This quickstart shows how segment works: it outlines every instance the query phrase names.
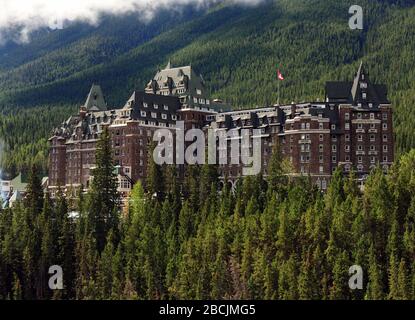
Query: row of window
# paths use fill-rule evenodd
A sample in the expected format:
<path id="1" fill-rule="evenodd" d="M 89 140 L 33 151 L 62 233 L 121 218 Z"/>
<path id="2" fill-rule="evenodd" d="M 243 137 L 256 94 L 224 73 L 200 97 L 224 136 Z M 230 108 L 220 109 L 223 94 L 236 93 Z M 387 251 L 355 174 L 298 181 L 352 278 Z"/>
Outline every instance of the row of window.
<path id="1" fill-rule="evenodd" d="M 362 123 L 358 123 L 357 129 L 359 130 L 363 130 L 364 128 Z M 387 131 L 388 127 L 387 123 L 382 123 L 382 129 Z M 350 123 L 345 123 L 345 130 L 350 130 Z M 376 125 L 373 123 L 370 124 L 370 129 L 376 129 Z M 331 126 L 334 131 L 333 126 L 335 129 L 335 125 Z"/>
<path id="2" fill-rule="evenodd" d="M 382 118 L 383 120 L 387 120 L 388 118 L 388 114 L 386 113 L 382 113 Z M 346 112 L 348 113 L 345 113 L 345 119 L 346 121 L 350 120 L 350 113 Z M 375 119 L 375 113 L 370 113 L 369 116 L 370 119 L 373 120 Z M 362 119 L 363 117 L 363 113 L 357 113 L 357 119 Z"/>
<path id="3" fill-rule="evenodd" d="M 156 119 L 158 118 L 158 114 L 155 112 L 150 112 L 151 119 L 152 118 Z M 164 113 L 161 113 L 161 117 L 163 120 L 167 120 L 168 119 L 168 115 Z M 140 113 L 140 114 L 142 117 L 146 117 L 147 116 L 147 112 L 142 110 Z M 177 116 L 175 115 L 171 115 L 171 119 L 175 121 L 176 119 L 177 121 Z"/>
<path id="4" fill-rule="evenodd" d="M 311 145 L 309 144 L 302 144 L 301 147 L 301 152 L 306 152 L 310 151 Z M 331 149 L 333 153 L 337 151 L 337 145 L 332 145 Z M 357 148 L 358 151 L 364 151 L 364 146 L 360 145 L 358 145 Z M 319 147 L 319 152 L 323 152 L 324 150 L 324 145 L 320 144 Z M 383 152 L 388 152 L 388 145 L 383 145 Z M 345 150 L 346 152 L 350 152 L 350 145 L 345 145 Z M 372 145 L 370 145 L 370 151 L 376 151 L 376 146 Z M 291 145 L 290 149 L 291 153 L 293 151 L 293 147 Z"/>
<path id="5" fill-rule="evenodd" d="M 168 111 L 169 109 L 169 107 L 168 106 L 163 104 L 162 107 L 164 110 Z M 148 108 L 149 106 L 149 104 L 145 102 L 143 102 L 143 106 L 144 108 Z M 153 104 L 153 108 L 155 109 L 159 109 L 159 105 L 157 104 Z"/>
<path id="6" fill-rule="evenodd" d="M 197 104 L 197 103 L 202 104 L 210 105 L 210 100 L 208 99 L 199 98 L 199 99 L 196 97 L 194 97 L 193 100 L 193 102 Z"/>
<path id="7" fill-rule="evenodd" d="M 311 158 L 310 154 L 302 154 L 299 162 L 306 163 L 310 162 L 310 158 Z M 331 158 L 331 162 L 333 163 L 337 163 L 337 156 L 335 155 L 334 154 Z M 370 163 L 376 163 L 376 161 L 377 157 L 373 156 L 371 156 L 370 159 Z M 319 155 L 319 163 L 324 163 L 324 159 L 323 155 Z M 358 163 L 363 163 L 363 158 L 362 156 L 358 156 L 357 161 L 358 159 Z M 350 162 L 350 156 L 348 155 L 345 156 L 345 161 L 348 162 Z M 383 162 L 388 162 L 388 158 L 387 156 L 383 156 Z"/>

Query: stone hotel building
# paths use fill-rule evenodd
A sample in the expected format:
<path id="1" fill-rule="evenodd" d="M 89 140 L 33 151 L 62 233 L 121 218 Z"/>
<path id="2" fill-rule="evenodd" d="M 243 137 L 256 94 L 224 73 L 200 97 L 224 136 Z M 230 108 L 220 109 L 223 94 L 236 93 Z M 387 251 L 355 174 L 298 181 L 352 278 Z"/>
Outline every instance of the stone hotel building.
<path id="1" fill-rule="evenodd" d="M 50 140 L 49 188 L 52 194 L 60 187 L 66 189 L 82 186 L 87 190 L 91 180 L 91 171 L 95 162 L 95 145 L 104 126 L 108 127 L 111 135 L 115 162 L 119 181 L 119 191 L 127 197 L 133 184 L 146 178 L 149 148 L 152 142 L 154 131 L 159 128 L 168 128 L 175 131 L 177 120 L 183 121 L 186 129 L 193 128 L 223 130 L 261 129 L 262 171 L 266 175 L 271 152 L 277 143 L 283 156 L 291 161 L 294 175 L 309 175 L 322 191 L 326 189 L 333 171 L 339 166 L 345 174 L 354 169 L 362 184 L 372 169 L 379 164 L 386 172 L 394 161 L 393 114 L 385 86 L 371 83 L 362 63 L 351 82 L 327 82 L 325 101 L 286 105 L 276 105 L 252 109 L 233 111 L 220 101 L 210 99 L 202 76 L 196 74 L 191 66 L 173 67 L 170 62 L 163 70 L 159 70 L 142 91 L 134 91 L 122 108 L 109 109 L 99 86 L 93 85 L 85 103 L 77 114 L 66 120 L 59 128 L 55 129 Z M 242 174 L 242 165 L 220 165 L 221 176 L 233 184 Z M 217 158 L 221 157 L 226 147 L 226 156 L 230 155 L 230 137 L 226 146 L 218 146 Z"/>

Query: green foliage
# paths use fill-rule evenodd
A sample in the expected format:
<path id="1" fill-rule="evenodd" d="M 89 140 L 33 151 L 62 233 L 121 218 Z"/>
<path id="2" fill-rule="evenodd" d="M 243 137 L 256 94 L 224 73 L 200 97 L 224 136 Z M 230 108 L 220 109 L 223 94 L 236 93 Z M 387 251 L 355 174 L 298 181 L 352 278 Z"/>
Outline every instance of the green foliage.
<path id="1" fill-rule="evenodd" d="M 119 215 L 118 210 L 119 204 L 118 183 L 112 156 L 111 142 L 108 128 L 105 127 L 97 143 L 96 160 L 95 168 L 92 171 L 93 180 L 92 181 L 88 199 L 88 223 L 89 231 L 94 235 L 98 252 L 101 252 L 104 248 L 107 235 L 112 232 L 116 242 L 118 239 L 118 233 Z"/>
<path id="2" fill-rule="evenodd" d="M 324 195 L 309 186 L 308 180 L 296 179 L 287 185 L 283 180 L 264 183 L 261 177 L 247 177 L 240 183 L 241 187 L 233 193 L 225 188 L 220 193 L 213 187 L 214 167 L 202 169 L 200 186 L 186 191 L 187 196 L 175 189 L 174 168 L 163 168 L 162 173 L 170 182 L 164 199 L 156 198 L 138 183 L 134 186 L 128 206 L 118 220 L 105 219 L 105 238 L 101 245 L 92 217 L 109 213 L 106 208 L 80 204 L 79 216 L 73 219 L 68 216 L 68 205 L 62 193 L 53 201 L 47 196 L 31 192 L 30 201 L 0 212 L 0 298 L 7 299 L 347 299 L 414 299 L 414 239 L 411 235 L 415 227 L 414 201 L 415 150 L 402 156 L 385 177 L 379 169 L 372 172 L 363 193 L 355 189 L 353 177 L 345 178 L 336 173 L 329 191 Z M 52 263 L 64 267 L 64 291 L 52 292 L 47 288 L 48 268 Z M 351 290 L 348 285 L 350 265 L 362 266 L 364 285 L 363 290 Z M 195 204 L 199 209 L 195 210 L 190 200 L 200 189 L 209 190 L 208 195 Z M 404 206 L 398 201 L 404 197 L 410 202 Z M 98 197 L 96 188 L 88 197 Z M 37 213 L 38 207 L 43 201 L 43 208 Z M 36 179 L 31 178 L 31 183 L 36 186 Z M 286 190 L 279 194 L 274 190 Z M 104 149 L 105 139 L 101 143 Z"/>

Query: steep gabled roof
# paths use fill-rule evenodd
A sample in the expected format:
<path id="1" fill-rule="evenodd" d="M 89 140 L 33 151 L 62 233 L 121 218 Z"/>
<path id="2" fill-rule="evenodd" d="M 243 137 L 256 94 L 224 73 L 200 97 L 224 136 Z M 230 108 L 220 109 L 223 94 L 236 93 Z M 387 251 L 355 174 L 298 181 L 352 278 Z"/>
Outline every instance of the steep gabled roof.
<path id="1" fill-rule="evenodd" d="M 100 86 L 93 84 L 91 88 L 86 100 L 84 107 L 88 111 L 100 111 L 107 110 L 107 104 L 106 104 L 102 90 Z"/>
<path id="2" fill-rule="evenodd" d="M 361 63 L 353 81 L 354 82 L 326 82 L 326 97 L 329 102 L 341 102 L 356 105 L 360 104 L 364 107 L 370 104 L 378 105 L 381 104 L 388 104 L 390 103 L 387 97 L 387 89 L 385 85 L 373 84 L 369 81 L 368 76 L 364 68 L 363 63 Z"/>

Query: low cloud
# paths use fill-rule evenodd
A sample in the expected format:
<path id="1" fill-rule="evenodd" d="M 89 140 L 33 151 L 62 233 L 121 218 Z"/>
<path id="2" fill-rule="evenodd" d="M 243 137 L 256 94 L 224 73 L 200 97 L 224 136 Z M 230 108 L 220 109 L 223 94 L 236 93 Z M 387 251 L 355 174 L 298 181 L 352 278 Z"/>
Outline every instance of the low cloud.
<path id="1" fill-rule="evenodd" d="M 49 27 L 55 29 L 64 27 L 64 22 L 82 21 L 92 24 L 98 24 L 100 16 L 104 14 L 120 15 L 130 13 L 137 13 L 137 17 L 145 21 L 149 21 L 159 9 L 169 9 L 176 10 L 185 5 L 194 5 L 201 8 L 225 1 L 232 4 L 255 5 L 264 0 L 0 0 L 0 44 L 7 40 L 13 40 L 19 42 L 25 42 L 29 41 L 31 32 L 44 27 Z"/>

